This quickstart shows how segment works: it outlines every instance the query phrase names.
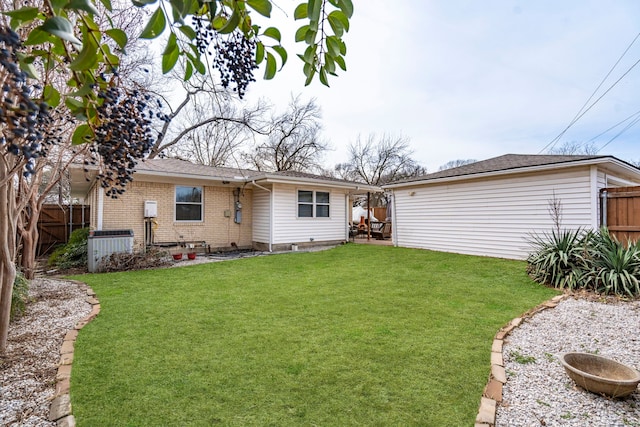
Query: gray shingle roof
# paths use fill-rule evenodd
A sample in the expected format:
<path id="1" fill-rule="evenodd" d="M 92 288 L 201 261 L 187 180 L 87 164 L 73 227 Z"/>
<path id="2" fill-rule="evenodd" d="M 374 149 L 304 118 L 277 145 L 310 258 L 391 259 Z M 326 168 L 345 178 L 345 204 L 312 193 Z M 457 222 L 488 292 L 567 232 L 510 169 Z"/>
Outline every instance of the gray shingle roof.
<path id="1" fill-rule="evenodd" d="M 238 177 L 242 177 L 246 179 L 257 175 L 260 173 L 255 171 L 246 169 L 222 167 L 214 167 L 192 163 L 187 161 L 171 158 L 157 159 L 149 159 L 139 162 L 135 171 L 141 173 L 148 172 L 178 174 L 185 174 L 203 177 L 220 178 L 222 179 L 227 178 L 231 180 Z"/>
<path id="2" fill-rule="evenodd" d="M 165 158 L 163 159 L 148 159 L 140 162 L 136 168 L 136 173 L 170 174 L 191 175 L 195 178 L 200 177 L 217 178 L 222 180 L 226 179 L 236 181 L 240 180 L 245 181 L 273 178 L 310 179 L 351 185 L 360 184 L 355 182 L 336 178 L 295 171 L 261 172 L 248 169 L 220 167 L 214 167 L 192 163 L 187 161 L 171 158 Z"/>
<path id="3" fill-rule="evenodd" d="M 507 154 L 501 156 L 433 173 L 394 182 L 391 185 L 395 184 L 436 179 L 478 174 L 492 172 L 509 170 L 530 167 L 577 162 L 587 160 L 610 158 L 612 156 L 596 155 L 529 155 Z"/>
<path id="4" fill-rule="evenodd" d="M 333 177 L 317 175 L 303 172 L 291 171 L 279 171 L 277 172 L 266 173 L 265 175 L 270 176 L 277 176 L 295 178 L 318 179 L 332 182 L 349 184 L 353 184 L 355 182 Z"/>

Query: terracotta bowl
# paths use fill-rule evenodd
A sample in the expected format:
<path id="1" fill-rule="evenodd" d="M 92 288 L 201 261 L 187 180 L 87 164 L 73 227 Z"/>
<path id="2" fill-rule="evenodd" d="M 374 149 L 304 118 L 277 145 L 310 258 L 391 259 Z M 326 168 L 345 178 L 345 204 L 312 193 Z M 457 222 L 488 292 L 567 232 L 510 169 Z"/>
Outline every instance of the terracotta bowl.
<path id="1" fill-rule="evenodd" d="M 562 355 L 560 360 L 570 378 L 579 386 L 591 392 L 603 394 L 613 397 L 621 397 L 626 396 L 634 392 L 640 382 L 640 373 L 636 370 L 626 365 L 604 357 L 588 353 L 573 352 Z"/>

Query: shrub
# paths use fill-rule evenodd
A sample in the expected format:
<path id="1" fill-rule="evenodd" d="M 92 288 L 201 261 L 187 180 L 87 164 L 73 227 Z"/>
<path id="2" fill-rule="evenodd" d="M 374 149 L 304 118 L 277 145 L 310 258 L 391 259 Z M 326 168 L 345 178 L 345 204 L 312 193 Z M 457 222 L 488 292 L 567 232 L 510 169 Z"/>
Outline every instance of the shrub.
<path id="1" fill-rule="evenodd" d="M 75 230 L 71 233 L 68 243 L 56 249 L 51 255 L 48 260 L 48 264 L 63 269 L 82 267 L 87 266 L 87 244 L 89 232 L 89 228 L 85 228 L 81 229 Z"/>
<path id="2" fill-rule="evenodd" d="M 640 247 L 628 241 L 626 245 L 620 242 L 605 229 L 596 238 L 591 251 L 589 276 L 597 291 L 607 294 L 625 295 L 633 297 L 640 294 Z"/>
<path id="3" fill-rule="evenodd" d="M 558 288 L 577 289 L 589 289 L 600 293 L 634 297 L 640 295 L 640 245 L 629 242 L 625 245 L 609 233 L 604 227 L 599 233 L 578 230 L 555 232 L 534 237 L 533 241 L 534 251 L 529 255 L 527 271 L 536 282 Z"/>
<path id="4" fill-rule="evenodd" d="M 563 230 L 558 232 L 554 231 L 541 235 L 534 235 L 531 243 L 535 250 L 528 256 L 528 273 L 536 282 L 560 288 L 574 289 L 580 287 L 584 272 L 585 258 L 588 254 L 587 248 L 593 237 L 593 233 L 579 230 Z"/>
<path id="5" fill-rule="evenodd" d="M 26 309 L 26 305 L 29 300 L 28 294 L 29 286 L 29 282 L 19 270 L 14 280 L 12 294 L 10 315 L 10 319 L 13 320 L 23 315 Z"/>

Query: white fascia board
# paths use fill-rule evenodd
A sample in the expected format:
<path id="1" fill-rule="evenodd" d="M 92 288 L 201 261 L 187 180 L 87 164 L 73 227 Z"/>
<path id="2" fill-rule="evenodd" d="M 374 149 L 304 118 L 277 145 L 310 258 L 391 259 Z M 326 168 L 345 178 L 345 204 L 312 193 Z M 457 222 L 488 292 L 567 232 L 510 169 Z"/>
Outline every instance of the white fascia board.
<path id="1" fill-rule="evenodd" d="M 567 162 L 526 167 L 507 169 L 503 170 L 468 174 L 446 177 L 413 181 L 394 184 L 382 185 L 383 190 L 389 189 L 418 186 L 428 184 L 436 184 L 446 182 L 453 182 L 480 178 L 493 177 L 516 174 L 545 171 L 583 166 L 612 164 L 614 170 L 623 171 L 629 174 L 636 175 L 640 181 L 640 171 L 636 168 L 611 156 L 610 158 L 589 159 L 578 161 Z"/>

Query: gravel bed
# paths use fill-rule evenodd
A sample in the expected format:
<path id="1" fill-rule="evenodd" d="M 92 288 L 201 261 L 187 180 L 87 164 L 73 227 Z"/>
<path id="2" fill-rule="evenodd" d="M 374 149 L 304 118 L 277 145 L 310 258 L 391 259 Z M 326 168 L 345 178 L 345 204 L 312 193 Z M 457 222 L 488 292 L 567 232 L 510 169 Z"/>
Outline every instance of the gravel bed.
<path id="1" fill-rule="evenodd" d="M 0 359 L 0 425 L 39 426 L 55 426 L 56 424 L 48 421 L 49 409 L 55 390 L 55 379 L 60 356 L 59 352 L 66 332 L 74 327 L 77 322 L 87 317 L 91 310 L 91 305 L 86 302 L 86 288 L 71 282 L 42 278 L 31 281 L 29 295 L 33 302 L 28 304 L 26 313 L 10 325 L 7 354 Z"/>
<path id="2" fill-rule="evenodd" d="M 607 303 L 570 298 L 561 302 L 556 308 L 545 310 L 535 315 L 513 331 L 505 340 L 503 351 L 507 382 L 503 389 L 503 402 L 497 408 L 496 427 L 531 426 L 640 426 L 640 391 L 636 391 L 627 398 L 613 399 L 591 393 L 577 386 L 566 374 L 559 360 L 560 354 L 573 351 L 595 353 L 618 361 L 640 370 L 640 301 Z"/>

